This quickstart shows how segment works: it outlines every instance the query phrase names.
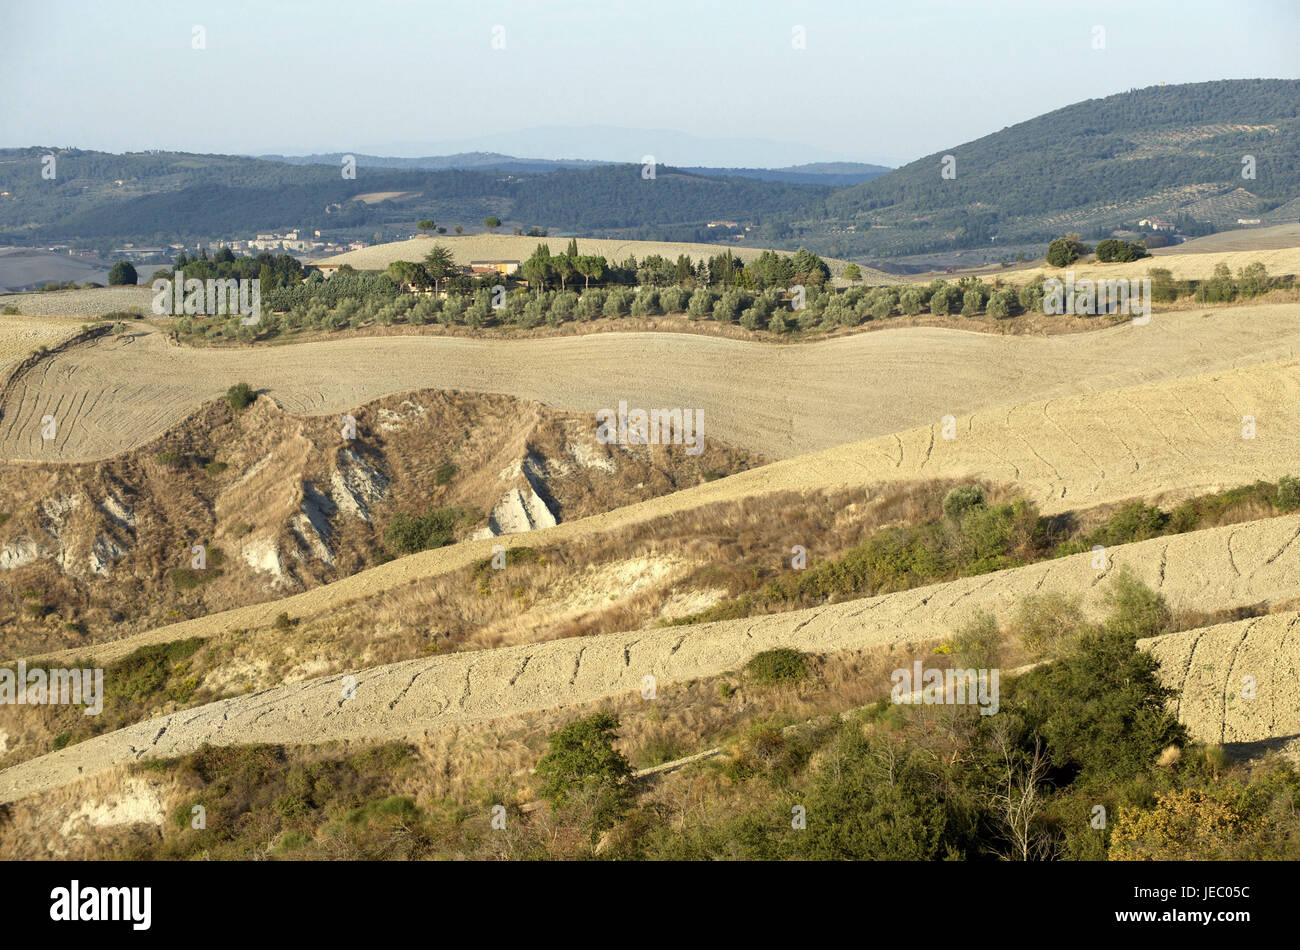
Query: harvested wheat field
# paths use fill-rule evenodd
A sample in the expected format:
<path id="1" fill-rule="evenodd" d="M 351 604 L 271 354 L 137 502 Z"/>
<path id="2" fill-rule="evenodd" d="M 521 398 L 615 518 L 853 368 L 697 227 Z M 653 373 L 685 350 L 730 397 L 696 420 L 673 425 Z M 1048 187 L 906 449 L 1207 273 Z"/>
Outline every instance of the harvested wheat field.
<path id="1" fill-rule="evenodd" d="M 1235 276 L 1251 263 L 1262 262 L 1271 276 L 1300 274 L 1300 247 L 1292 246 L 1228 251 L 1183 251 L 1181 246 L 1158 256 L 1126 263 L 1077 262 L 1067 268 L 1040 267 L 1007 271 L 1004 276 L 1008 283 L 1018 285 L 1044 278 L 1056 277 L 1063 280 L 1067 271 L 1072 271 L 1075 279 L 1145 278 L 1151 268 L 1166 268 L 1176 280 L 1204 280 L 1212 277 L 1217 266 L 1225 263 Z"/>
<path id="2" fill-rule="evenodd" d="M 193 708 L 131 726 L 19 764 L 0 773 L 0 803 L 140 758 L 183 754 L 206 742 L 222 744 L 249 742 L 293 743 L 403 737 L 433 728 L 589 702 L 641 689 L 646 675 L 665 685 L 739 669 L 755 653 L 783 645 L 819 653 L 943 638 L 981 609 L 1004 620 L 1025 595 L 1055 592 L 1078 598 L 1085 618 L 1101 616 L 1109 575 L 1124 567 L 1164 595 L 1174 609 L 1210 611 L 1284 602 L 1296 596 L 1294 578 L 1300 569 L 1300 516 L 1289 516 L 1114 547 L 1103 570 L 1094 568 L 1092 553 L 900 592 L 808 609 L 721 622 L 560 640 L 415 660 L 355 672 L 355 698 L 345 699 L 343 676 L 329 676 Z M 1258 652 L 1243 667 L 1265 677 L 1266 656 Z"/>
<path id="3" fill-rule="evenodd" d="M 1047 515 L 1136 498 L 1166 497 L 1174 500 L 1194 492 L 1213 491 L 1292 473 L 1300 459 L 1294 433 L 1300 429 L 1300 360 L 1294 359 L 1218 373 L 985 411 L 953 421 L 951 441 L 938 423 L 775 463 L 612 511 L 515 536 L 524 544 L 543 546 L 701 507 L 781 491 L 805 491 L 904 482 L 919 478 L 980 478 L 1017 487 Z M 421 578 L 454 570 L 490 556 L 497 539 L 483 539 L 411 555 L 283 600 L 240 608 L 160 628 L 97 647 L 93 655 L 101 661 L 120 656 L 140 645 L 268 624 L 282 610 L 297 618 L 314 616 Z M 1243 416 L 1256 419 L 1254 438 L 1243 438 Z"/>
<path id="4" fill-rule="evenodd" d="M 1187 240 L 1180 244 L 1151 250 L 1156 258 L 1178 254 L 1235 252 L 1286 249 L 1300 246 L 1300 223 L 1293 222 L 1277 225 L 1227 230 Z"/>
<path id="5" fill-rule="evenodd" d="M 435 244 L 445 246 L 453 253 L 456 264 L 464 266 L 473 261 L 527 260 L 539 244 L 547 244 L 553 253 L 561 253 L 572 239 L 557 237 L 534 237 L 515 235 L 477 234 L 460 236 L 422 236 L 410 240 L 382 244 L 325 258 L 313 259 L 312 264 L 349 265 L 358 270 L 383 270 L 396 260 L 421 261 Z M 579 255 L 602 256 L 611 262 L 620 262 L 633 255 L 639 260 L 651 255 L 659 255 L 674 261 L 681 254 L 694 260 L 707 259 L 729 251 L 745 263 L 758 257 L 767 249 L 760 247 L 735 247 L 713 244 L 624 240 L 577 237 Z M 861 268 L 864 279 L 887 281 L 890 275 L 867 268 Z M 846 261 L 830 258 L 823 258 L 837 278 L 842 272 Z"/>
<path id="6" fill-rule="evenodd" d="M 1176 633 L 1138 643 L 1159 659 L 1166 684 L 1178 691 L 1177 712 L 1194 739 L 1210 744 L 1234 746 L 1253 753 L 1275 750 L 1295 751 L 1300 748 L 1300 613 L 1282 613 Z"/>
<path id="7" fill-rule="evenodd" d="M 0 384 L 15 365 L 42 348 L 53 348 L 74 336 L 81 330 L 79 325 L 67 320 L 7 315 L 0 317 Z"/>
<path id="8" fill-rule="evenodd" d="M 136 286 L 115 286 L 74 290 L 0 295 L 0 306 L 16 306 L 22 315 L 65 317 L 87 319 L 117 312 L 130 312 L 149 315 L 154 294 L 148 285 Z"/>
<path id="9" fill-rule="evenodd" d="M 771 458 L 786 458 L 969 413 L 1300 355 L 1300 305 L 1291 303 L 1156 315 L 1143 327 L 1126 322 L 1085 334 L 1043 337 L 999 336 L 939 328 L 910 327 L 789 346 L 680 334 L 634 333 L 508 341 L 409 336 L 344 339 L 268 348 L 194 349 L 177 346 L 147 325 L 55 355 L 16 377 L 0 404 L 0 459 L 85 462 L 110 457 L 145 443 L 240 380 L 264 389 L 283 409 L 304 414 L 339 413 L 388 394 L 428 388 L 497 393 L 542 402 L 560 410 L 594 412 L 626 400 L 631 408 L 679 407 L 703 410 L 703 434 Z M 43 441 L 38 421 L 48 413 L 59 421 L 57 439 Z"/>

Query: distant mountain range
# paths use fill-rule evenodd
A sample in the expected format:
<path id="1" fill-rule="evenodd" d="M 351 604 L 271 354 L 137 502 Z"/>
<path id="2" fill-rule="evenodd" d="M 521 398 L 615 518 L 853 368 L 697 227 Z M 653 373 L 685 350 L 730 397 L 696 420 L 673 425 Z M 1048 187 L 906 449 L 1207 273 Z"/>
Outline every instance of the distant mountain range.
<path id="1" fill-rule="evenodd" d="M 0 244 L 90 243 L 107 247 L 126 241 L 148 244 L 244 237 L 265 230 L 320 229 L 332 238 L 387 240 L 405 237 L 426 217 L 443 227 L 476 230 L 492 215 L 508 227 L 619 238 L 725 242 L 791 248 L 802 245 L 831 256 L 878 259 L 975 247 L 1035 246 L 1070 230 L 1092 239 L 1148 217 L 1170 218 L 1190 233 L 1233 227 L 1240 219 L 1277 223 L 1300 218 L 1300 82 L 1292 80 L 1227 80 L 1189 85 L 1151 87 L 1072 105 L 890 170 L 865 163 L 824 161 L 772 168 L 656 165 L 652 177 L 635 161 L 624 164 L 473 149 L 420 158 L 358 154 L 355 180 L 340 175 L 342 154 L 252 157 L 153 152 L 123 154 L 37 148 L 0 150 L 0 231 Z M 41 177 L 42 157 L 53 152 L 58 163 L 54 179 Z M 562 140 L 578 149 L 580 136 Z"/>
<path id="2" fill-rule="evenodd" d="M 338 167 L 346 154 L 351 154 L 359 167 L 368 168 L 439 171 L 446 170 L 480 170 L 491 169 L 522 173 L 541 173 L 563 168 L 570 169 L 605 167 L 618 163 L 573 159 L 545 159 L 523 158 L 491 152 L 477 152 L 410 158 L 338 152 L 300 156 L 260 155 L 258 159 L 293 164 L 319 164 Z M 890 171 L 886 166 L 852 162 L 821 162 L 780 168 L 719 168 L 700 166 L 685 167 L 682 171 L 709 177 L 740 177 L 779 182 L 841 186 L 866 182 Z"/>
<path id="3" fill-rule="evenodd" d="M 880 157 L 840 154 L 798 143 L 776 141 L 760 138 L 707 138 L 678 130 L 589 125 L 551 125 L 487 133 L 473 138 L 422 142 L 400 141 L 368 145 L 358 142 L 353 150 L 386 155 L 452 155 L 468 153 L 489 153 L 530 156 L 535 159 L 566 160 L 580 157 L 608 164 L 639 164 L 645 155 L 653 155 L 658 163 L 677 166 L 782 168 L 802 164 L 866 159 L 882 165 L 896 164 Z"/>

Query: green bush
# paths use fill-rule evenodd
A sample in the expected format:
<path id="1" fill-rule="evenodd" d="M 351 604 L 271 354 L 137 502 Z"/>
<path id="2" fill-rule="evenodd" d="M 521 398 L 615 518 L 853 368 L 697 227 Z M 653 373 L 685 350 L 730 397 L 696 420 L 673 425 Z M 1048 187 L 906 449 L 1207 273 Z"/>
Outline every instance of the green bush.
<path id="1" fill-rule="evenodd" d="M 959 668 L 991 669 L 1000 667 L 1001 645 L 1001 635 L 995 616 L 984 611 L 979 611 L 957 630 L 947 645 L 949 654 Z"/>
<path id="2" fill-rule="evenodd" d="M 929 860 L 964 857 L 971 833 L 958 801 L 952 800 L 929 755 L 917 748 L 876 736 L 864 736 L 860 728 L 844 728 L 836 744 L 835 767 L 821 770 L 806 801 L 807 828 L 794 839 L 798 856 L 814 860 Z"/>
<path id="3" fill-rule="evenodd" d="M 1057 592 L 1027 595 L 1019 604 L 1010 622 L 1010 633 L 1020 640 L 1025 649 L 1034 654 L 1055 654 L 1075 640 L 1086 627 L 1081 617 L 1079 598 Z"/>
<path id="4" fill-rule="evenodd" d="M 612 746 L 619 726 L 618 718 L 607 713 L 597 713 L 571 723 L 548 737 L 548 750 L 537 764 L 536 774 L 541 781 L 540 793 L 556 809 L 581 800 L 589 806 L 589 823 L 593 834 L 613 823 L 633 798 L 629 782 L 633 771 L 626 758 Z"/>
<path id="5" fill-rule="evenodd" d="M 1282 476 L 1278 481 L 1276 497 L 1276 505 L 1282 511 L 1290 511 L 1300 508 L 1300 479 L 1290 476 Z"/>
<path id="6" fill-rule="evenodd" d="M 448 484 L 453 480 L 459 470 L 456 465 L 450 461 L 446 461 L 435 470 L 434 475 L 435 484 L 439 486 L 444 486 Z"/>
<path id="7" fill-rule="evenodd" d="M 121 285 L 135 285 L 139 282 L 136 270 L 130 262 L 125 260 L 120 260 L 113 264 L 109 271 L 108 282 L 110 286 Z"/>
<path id="8" fill-rule="evenodd" d="M 1095 252 L 1097 261 L 1102 262 L 1130 262 L 1151 256 L 1143 245 L 1112 238 L 1101 240 L 1096 246 Z"/>
<path id="9" fill-rule="evenodd" d="M 942 503 L 942 509 L 946 518 L 953 523 L 959 523 L 966 512 L 976 508 L 982 508 L 986 505 L 984 488 L 978 484 L 972 483 L 955 487 L 948 492 Z"/>
<path id="10" fill-rule="evenodd" d="M 122 659 L 110 665 L 106 671 L 105 680 L 107 697 L 124 702 L 136 701 L 149 702 L 160 694 L 174 670 L 194 654 L 205 641 L 201 638 L 190 639 L 141 647 Z"/>
<path id="11" fill-rule="evenodd" d="M 760 683 L 769 684 L 793 683 L 803 679 L 807 672 L 807 657 L 799 651 L 791 648 L 776 648 L 758 653 L 747 662 L 745 669 L 755 677 Z"/>
<path id="12" fill-rule="evenodd" d="M 454 542 L 454 528 L 468 515 L 464 509 L 456 507 L 431 510 L 420 518 L 401 513 L 395 515 L 385 530 L 385 540 L 390 549 L 402 554 L 411 554 L 424 550 L 445 546 Z"/>
<path id="13" fill-rule="evenodd" d="M 1089 253 L 1090 249 L 1078 240 L 1076 235 L 1069 235 L 1062 238 L 1057 238 L 1050 243 L 1046 254 L 1046 262 L 1055 267 L 1064 267 L 1078 260 L 1080 256 Z"/>
<path id="14" fill-rule="evenodd" d="M 1103 626 L 1105 632 L 1122 635 L 1135 640 L 1154 637 L 1167 632 L 1171 617 L 1171 613 L 1163 597 L 1143 584 L 1127 565 L 1116 570 L 1110 587 L 1107 591 L 1105 599 L 1110 611 Z"/>
<path id="15" fill-rule="evenodd" d="M 1053 766 L 1059 770 L 1077 770 L 1083 782 L 1105 782 L 1149 771 L 1164 748 L 1172 744 L 1181 745 L 1187 742 L 1186 731 L 1166 705 L 1175 692 L 1161 685 L 1158 660 L 1136 646 L 1135 640 L 1122 629 L 1127 625 L 1120 621 L 1100 633 L 1085 633 L 1066 657 L 1030 672 L 1013 683 L 1011 702 L 1022 711 L 1037 732 L 1045 739 Z"/>
<path id="16" fill-rule="evenodd" d="M 246 383 L 242 382 L 229 387 L 227 394 L 227 400 L 231 409 L 236 412 L 241 411 L 257 399 L 257 393 Z"/>

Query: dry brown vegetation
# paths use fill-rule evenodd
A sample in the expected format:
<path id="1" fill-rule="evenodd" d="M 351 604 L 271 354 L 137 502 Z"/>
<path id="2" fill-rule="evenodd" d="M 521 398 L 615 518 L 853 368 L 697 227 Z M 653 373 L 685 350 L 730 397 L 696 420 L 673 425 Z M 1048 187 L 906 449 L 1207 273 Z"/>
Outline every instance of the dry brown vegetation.
<path id="1" fill-rule="evenodd" d="M 210 404 L 155 441 L 105 463 L 56 465 L 11 464 L 0 468 L 4 520 L 0 532 L 0 648 L 6 656 L 99 643 L 141 629 L 314 587 L 355 573 L 392 556 L 383 531 L 397 514 L 419 515 L 431 509 L 461 508 L 460 535 L 482 528 L 505 491 L 543 492 L 550 511 L 561 521 L 577 519 L 753 466 L 762 459 L 706 439 L 707 451 L 692 457 L 680 446 L 601 446 L 595 440 L 595 422 L 503 396 L 418 392 L 383 399 L 354 410 L 359 439 L 345 444 L 336 418 L 283 413 L 264 398 L 237 414 L 223 402 Z M 191 547 L 206 546 L 207 568 L 193 571 Z"/>

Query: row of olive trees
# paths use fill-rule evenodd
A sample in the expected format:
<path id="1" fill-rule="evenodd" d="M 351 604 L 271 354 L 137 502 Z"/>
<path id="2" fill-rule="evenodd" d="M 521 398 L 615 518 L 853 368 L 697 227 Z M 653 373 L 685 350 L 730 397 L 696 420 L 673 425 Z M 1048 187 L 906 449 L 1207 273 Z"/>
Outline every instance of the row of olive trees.
<path id="1" fill-rule="evenodd" d="M 198 332 L 243 340 L 303 330 L 332 332 L 369 326 L 442 324 L 446 326 L 531 328 L 602 319 L 642 318 L 681 313 L 690 321 L 706 321 L 781 334 L 793 331 L 824 332 L 900 315 L 973 316 L 983 313 L 1001 320 L 1042 306 L 1042 284 L 1031 284 L 1017 289 L 991 285 L 969 277 L 954 284 L 939 279 L 927 285 L 852 287 L 842 291 L 796 287 L 792 292 L 773 286 L 757 292 L 748 288 L 616 287 L 540 291 L 483 287 L 467 292 L 451 291 L 442 297 L 430 294 L 385 294 L 327 297 L 298 297 L 284 313 L 265 312 L 256 329 L 186 319 L 177 324 L 182 333 Z"/>

